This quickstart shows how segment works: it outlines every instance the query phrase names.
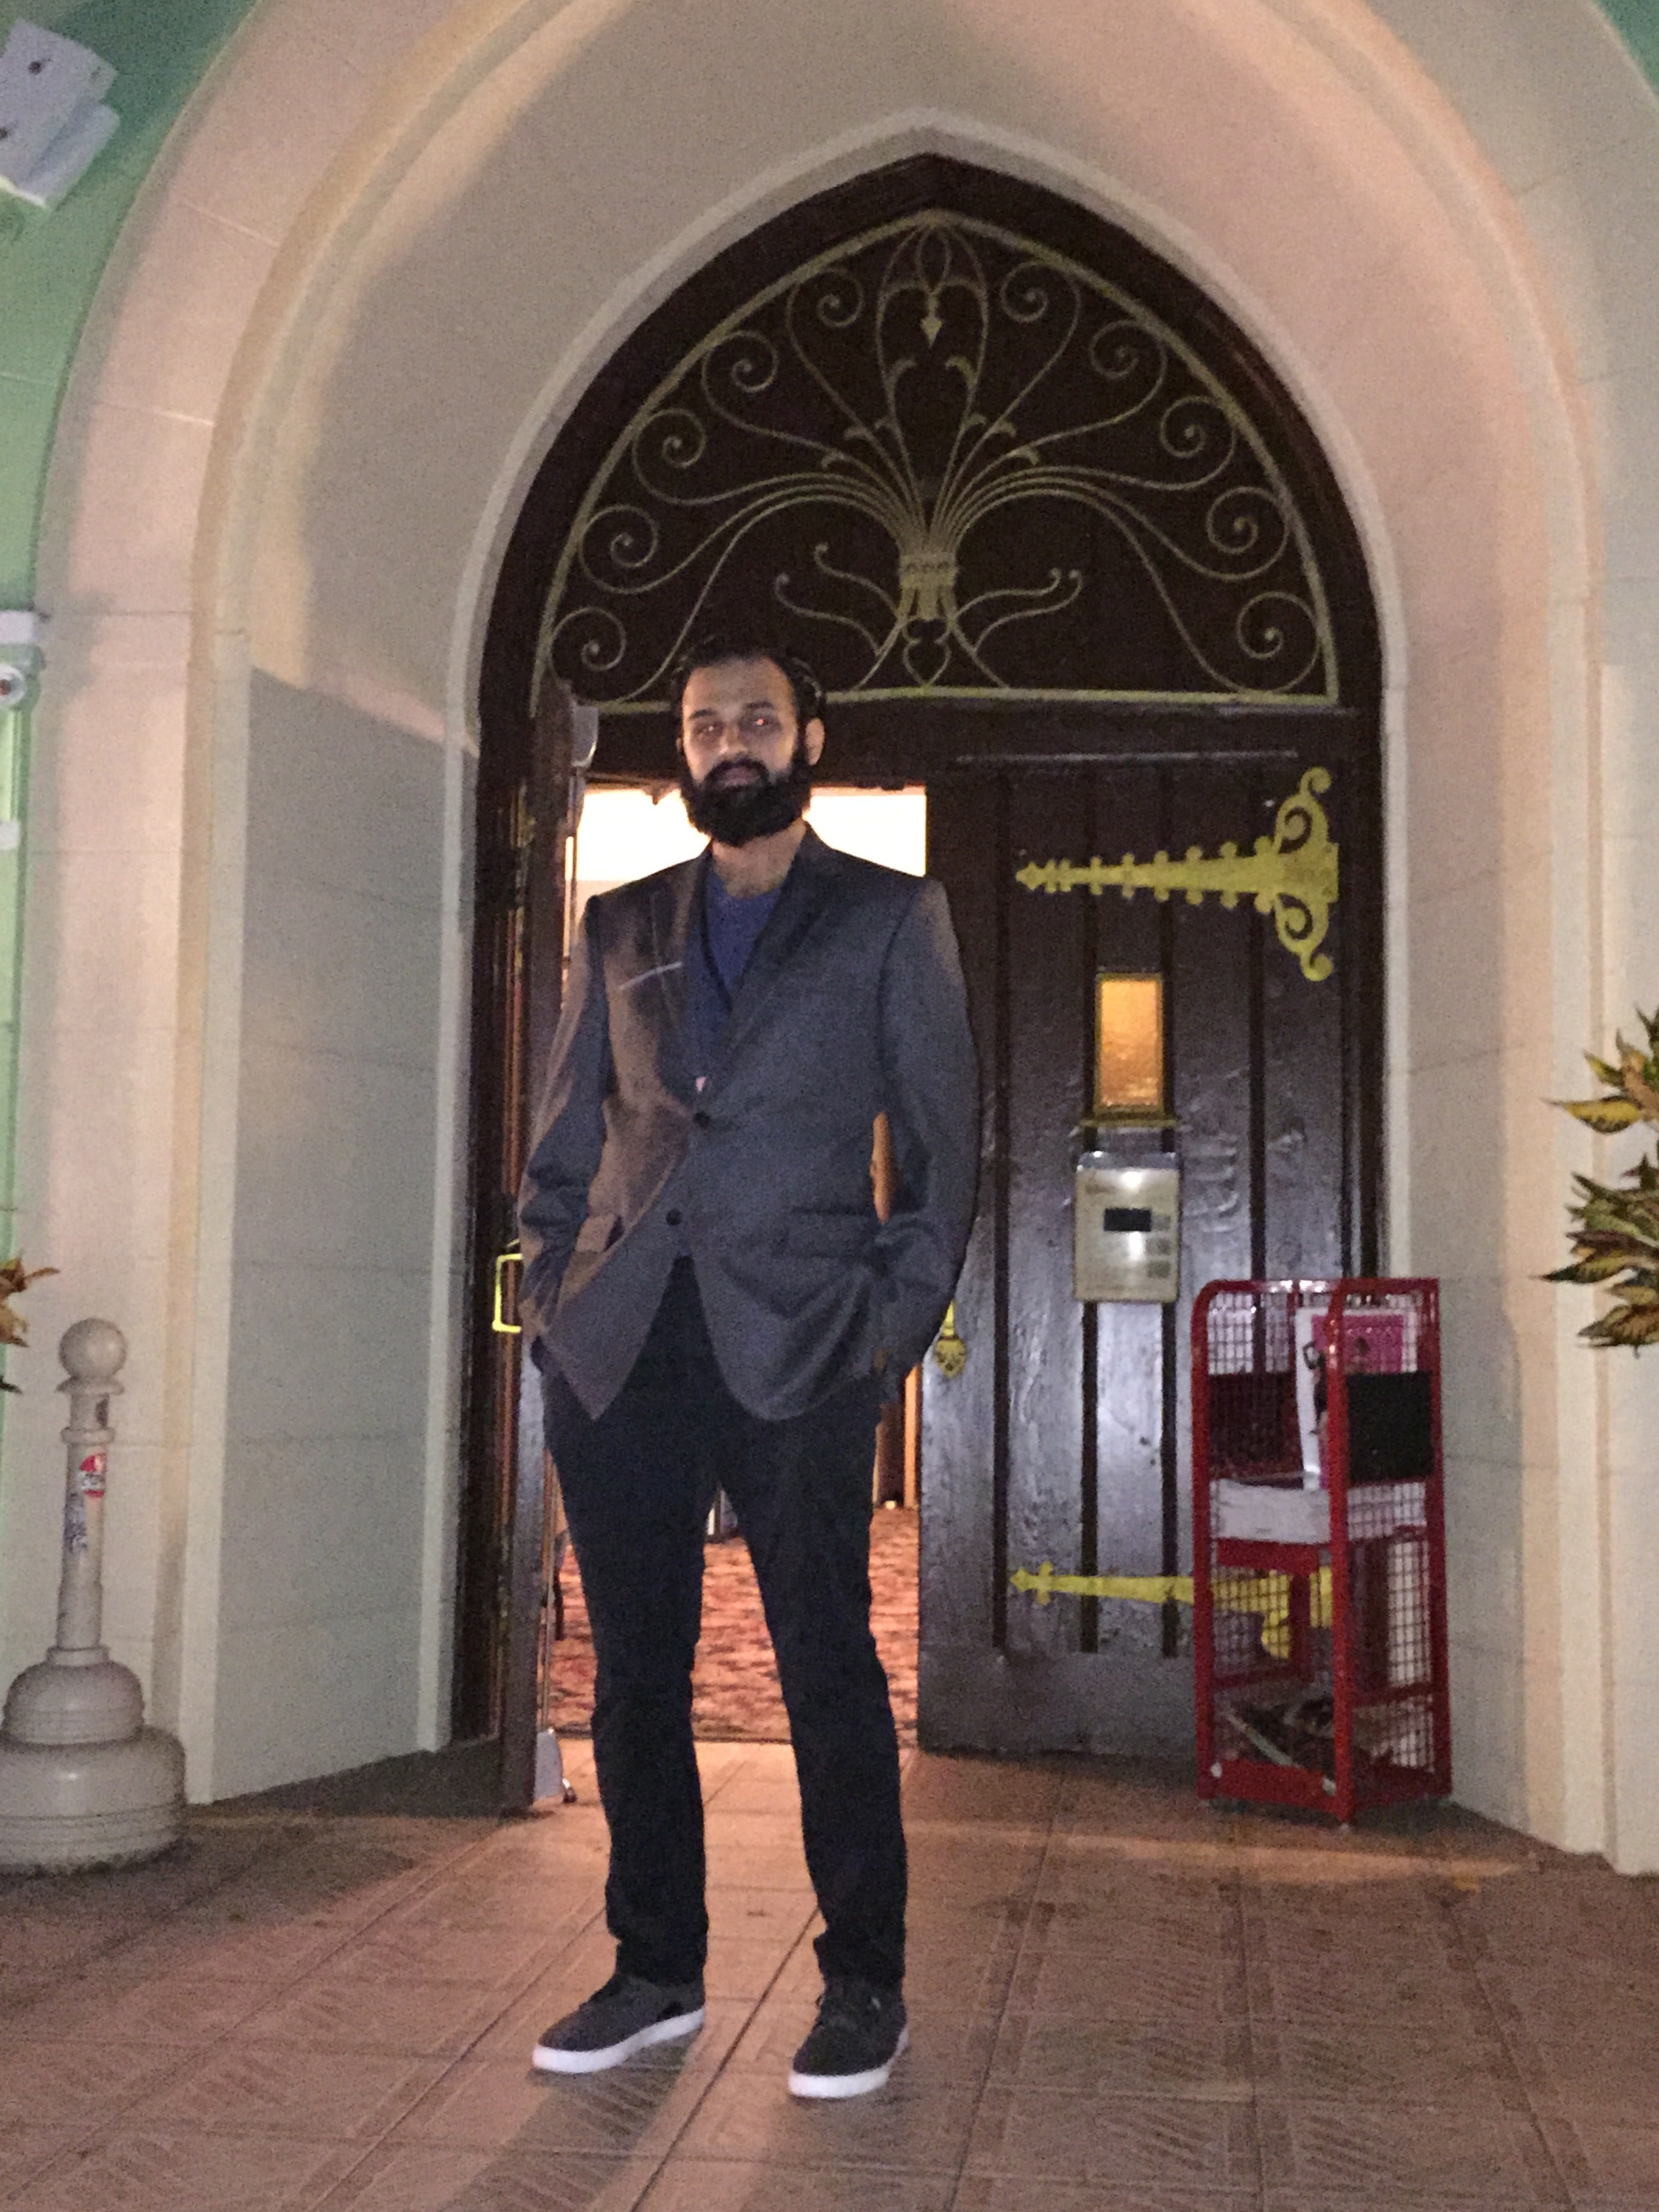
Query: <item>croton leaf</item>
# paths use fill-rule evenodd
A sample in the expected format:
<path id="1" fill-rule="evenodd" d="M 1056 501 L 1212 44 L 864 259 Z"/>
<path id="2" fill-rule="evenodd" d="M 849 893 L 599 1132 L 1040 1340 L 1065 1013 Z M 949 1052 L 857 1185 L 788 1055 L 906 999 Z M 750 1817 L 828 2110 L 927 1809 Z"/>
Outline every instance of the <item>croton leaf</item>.
<path id="1" fill-rule="evenodd" d="M 1621 1096 L 1598 1100 L 1572 1101 L 1561 1100 L 1553 1102 L 1600 1134 L 1609 1135 L 1618 1133 L 1633 1126 L 1643 1118 L 1642 1109 L 1633 1099 Z"/>
<path id="2" fill-rule="evenodd" d="M 1551 1282 L 1593 1285 L 1607 1282 L 1626 1271 L 1632 1265 L 1628 1255 L 1621 1249 L 1598 1253 L 1588 1253 L 1545 1276 L 1544 1279 Z"/>
<path id="3" fill-rule="evenodd" d="M 28 1269 L 20 1256 L 0 1262 L 0 1345 L 23 1346 L 27 1343 L 27 1322 L 13 1309 L 10 1300 L 27 1289 L 32 1281 L 58 1272 L 52 1268 Z"/>
<path id="4" fill-rule="evenodd" d="M 1637 1349 L 1659 1342 L 1659 1153 L 1642 1158 L 1612 1186 L 1580 1175 L 1572 1177 L 1577 1202 L 1569 1206 L 1572 1260 L 1545 1279 L 1555 1282 L 1599 1286 L 1613 1293 L 1613 1303 L 1580 1334 L 1596 1346 L 1626 1346 Z M 1643 1122 L 1659 1127 L 1659 1006 L 1650 1014 L 1637 1010 L 1647 1048 L 1617 1034 L 1613 1061 L 1587 1053 L 1589 1068 L 1611 1095 L 1598 1099 L 1555 1102 L 1600 1135 L 1614 1136 Z"/>
<path id="5" fill-rule="evenodd" d="M 1637 1349 L 1659 1344 L 1659 1305 L 1638 1308 L 1620 1305 L 1615 1307 L 1579 1334 L 1588 1341 L 1601 1346 L 1628 1346 Z"/>

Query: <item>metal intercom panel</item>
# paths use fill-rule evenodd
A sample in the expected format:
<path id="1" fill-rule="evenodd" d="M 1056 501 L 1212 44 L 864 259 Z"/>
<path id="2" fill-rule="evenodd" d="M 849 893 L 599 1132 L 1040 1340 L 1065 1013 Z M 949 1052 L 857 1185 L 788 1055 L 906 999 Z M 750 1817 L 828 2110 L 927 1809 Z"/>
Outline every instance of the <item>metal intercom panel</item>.
<path id="1" fill-rule="evenodd" d="M 1074 1194 L 1074 1295 L 1082 1302 L 1173 1302 L 1178 1297 L 1180 1171 L 1175 1165 L 1125 1166 L 1100 1152 L 1085 1153 L 1077 1164 Z"/>

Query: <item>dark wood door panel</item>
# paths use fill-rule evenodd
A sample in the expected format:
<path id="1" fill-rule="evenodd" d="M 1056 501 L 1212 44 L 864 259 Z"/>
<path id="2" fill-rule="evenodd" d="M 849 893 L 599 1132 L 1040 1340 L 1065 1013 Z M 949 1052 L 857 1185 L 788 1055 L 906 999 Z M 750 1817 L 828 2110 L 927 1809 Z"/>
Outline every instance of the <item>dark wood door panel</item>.
<path id="1" fill-rule="evenodd" d="M 1045 1606 L 1007 1584 L 1012 1569 L 1156 1577 L 1189 1566 L 1188 1313 L 1204 1281 L 1282 1268 L 1337 1273 L 1352 1252 L 1352 1225 L 1370 1211 L 1370 1164 L 1356 1156 L 1351 1099 L 1367 1040 L 1358 1012 L 1376 1002 L 1376 975 L 1356 991 L 1343 969 L 1364 930 L 1332 926 L 1333 976 L 1314 982 L 1252 902 L 1030 890 L 1015 879 L 1027 862 L 1253 848 L 1308 767 L 1331 765 L 1316 732 L 1312 748 L 1284 759 L 1104 757 L 1088 766 L 1006 765 L 930 787 L 930 867 L 946 882 L 963 945 L 987 1085 L 986 1176 L 957 1319 L 972 1349 L 963 1376 L 928 1379 L 924 1443 L 923 1741 L 999 1747 L 1183 1749 L 1190 1737 L 1185 1613 L 1140 1600 L 1060 1597 Z M 1091 1106 L 1094 978 L 1100 970 L 1163 976 L 1172 1127 L 1161 1140 L 1183 1169 L 1182 1285 L 1177 1304 L 1079 1304 L 1072 1281 L 1073 1173 Z M 1350 761 L 1333 773 L 1343 825 L 1359 812 L 1345 791 Z M 1374 880 L 1363 863 L 1353 871 L 1362 906 Z"/>
<path id="2" fill-rule="evenodd" d="M 1006 1180 L 1010 1401 L 1006 1545 L 1010 1566 L 1074 1560 L 1079 1553 L 1083 1442 L 1083 1312 L 1072 1294 L 1070 1192 L 1076 1125 L 1085 1105 L 1087 1054 L 1079 997 L 1086 995 L 1092 920 L 1087 899 L 1035 897 L 1016 886 L 1007 908 L 1008 1172 Z M 1086 774 L 1009 773 L 1009 851 L 994 862 L 1006 878 L 1029 859 L 1073 848 L 1089 831 L 1091 792 Z M 1077 1648 L 1075 1607 L 1037 1607 L 1011 1600 L 1006 1645 L 1012 1655 L 1048 1655 Z"/>
<path id="3" fill-rule="evenodd" d="M 928 868 L 947 884 L 963 964 L 981 1079 L 981 1170 L 977 1213 L 953 1304 L 957 1331 L 968 1350 L 960 1374 L 946 1374 L 933 1356 L 924 1363 L 919 1628 L 931 1648 L 987 1652 L 1001 1647 L 1006 1622 L 1006 1483 L 1008 1441 L 1006 1380 L 1006 1186 L 1009 1159 L 1005 915 L 1012 880 L 984 860 L 1007 845 L 1006 781 L 993 775 L 954 787 L 950 805 L 929 809 Z"/>

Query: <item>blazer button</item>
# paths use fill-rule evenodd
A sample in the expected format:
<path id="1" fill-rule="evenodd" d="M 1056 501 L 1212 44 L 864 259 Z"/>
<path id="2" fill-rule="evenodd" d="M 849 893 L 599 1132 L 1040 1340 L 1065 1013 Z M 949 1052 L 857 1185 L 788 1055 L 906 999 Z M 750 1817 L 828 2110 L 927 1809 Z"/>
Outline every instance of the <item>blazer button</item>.
<path id="1" fill-rule="evenodd" d="M 667 1226 L 678 1227 L 682 1224 L 683 1216 L 681 1211 L 677 1208 L 670 1208 L 665 1217 Z"/>
<path id="2" fill-rule="evenodd" d="M 702 1129 L 705 1129 L 711 1126 L 711 1117 L 707 1110 L 700 1109 L 694 1111 L 692 1117 L 694 1126 Z"/>

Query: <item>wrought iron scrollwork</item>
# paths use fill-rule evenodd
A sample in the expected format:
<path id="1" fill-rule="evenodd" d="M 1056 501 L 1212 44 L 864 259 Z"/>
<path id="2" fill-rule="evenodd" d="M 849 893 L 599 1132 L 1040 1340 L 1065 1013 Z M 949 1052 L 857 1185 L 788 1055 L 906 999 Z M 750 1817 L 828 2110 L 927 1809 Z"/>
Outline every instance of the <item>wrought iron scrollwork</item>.
<path id="1" fill-rule="evenodd" d="M 1331 623 L 1309 532 L 1266 441 L 1214 368 L 1152 311 L 1081 264 L 980 218 L 933 212 L 894 221 L 810 262 L 722 321 L 665 376 L 611 449 L 568 533 L 544 614 L 539 658 L 590 701 L 645 708 L 660 700 L 665 672 L 690 631 L 739 602 L 753 621 L 758 593 L 817 657 L 836 695 L 1335 700 L 1338 678 Z"/>

